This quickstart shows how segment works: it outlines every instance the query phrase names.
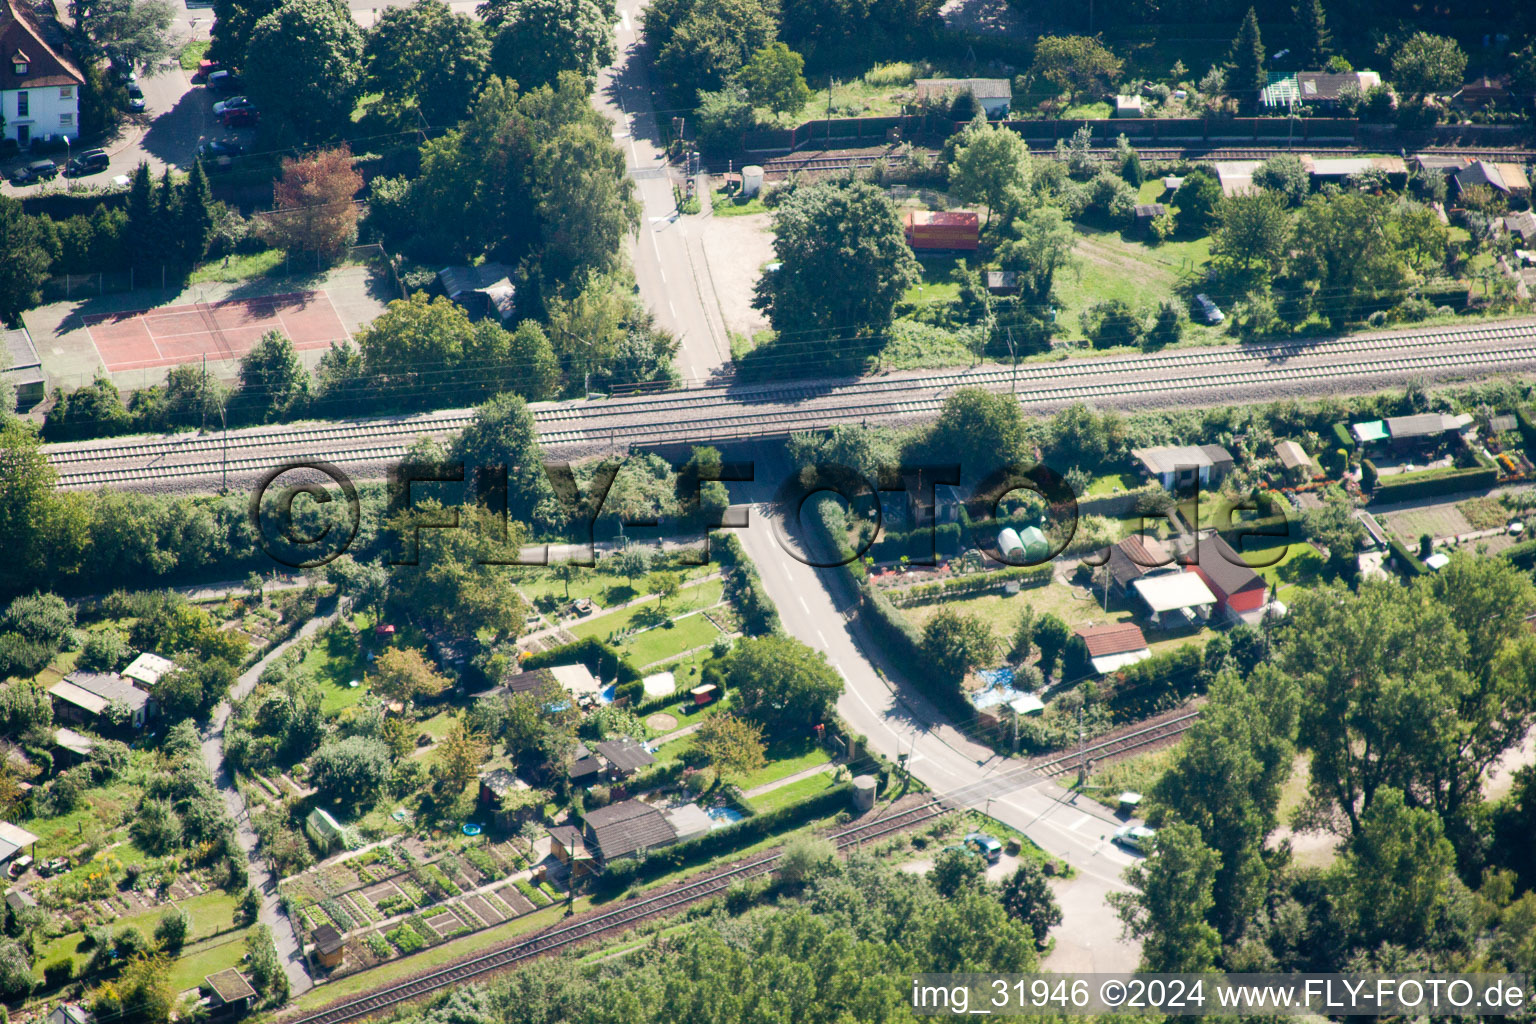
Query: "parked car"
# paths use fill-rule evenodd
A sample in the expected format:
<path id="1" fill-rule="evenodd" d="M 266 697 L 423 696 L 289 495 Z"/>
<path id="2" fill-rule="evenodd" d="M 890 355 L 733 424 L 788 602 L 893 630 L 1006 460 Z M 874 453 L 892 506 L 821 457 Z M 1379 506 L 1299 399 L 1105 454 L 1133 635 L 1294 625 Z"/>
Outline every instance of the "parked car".
<path id="1" fill-rule="evenodd" d="M 128 107 L 131 112 L 143 112 L 147 106 L 143 91 L 137 81 L 128 83 L 126 91 L 129 98 Z"/>
<path id="2" fill-rule="evenodd" d="M 1157 830 L 1144 826 L 1124 826 L 1116 831 L 1113 836 L 1113 841 L 1141 853 L 1150 853 Z"/>
<path id="3" fill-rule="evenodd" d="M 212 108 L 215 115 L 221 115 L 229 110 L 250 107 L 252 104 L 250 99 L 244 95 L 240 95 L 216 102 Z"/>
<path id="4" fill-rule="evenodd" d="M 999 840 L 989 834 L 980 832 L 973 832 L 966 835 L 963 841 L 975 849 L 991 864 L 997 864 L 1003 852 L 1003 846 Z"/>
<path id="5" fill-rule="evenodd" d="M 210 75 L 222 69 L 221 65 L 215 61 L 204 59 L 199 61 L 199 66 L 197 70 L 193 75 L 191 81 L 195 84 L 201 84 L 207 82 Z"/>
<path id="6" fill-rule="evenodd" d="M 32 162 L 12 172 L 10 178 L 12 185 L 21 186 L 55 178 L 58 173 L 58 166 L 51 160 L 44 159 Z"/>
<path id="7" fill-rule="evenodd" d="M 207 88 L 222 92 L 237 92 L 244 85 L 238 75 L 228 70 L 218 70 L 208 75 L 207 82 Z"/>
<path id="8" fill-rule="evenodd" d="M 243 154 L 243 148 L 239 143 L 232 140 L 215 140 L 200 144 L 197 149 L 197 157 L 212 169 L 228 169 L 235 157 Z"/>
<path id="9" fill-rule="evenodd" d="M 1198 314 L 1203 322 L 1210 325 L 1221 324 L 1224 320 L 1224 314 L 1208 295 L 1202 293 L 1195 296 L 1195 306 Z"/>
<path id="10" fill-rule="evenodd" d="M 28 855 L 23 855 L 13 860 L 8 870 L 10 876 L 13 880 L 19 878 L 32 866 L 33 858 Z"/>
<path id="11" fill-rule="evenodd" d="M 94 149 L 83 152 L 78 156 L 69 161 L 64 172 L 67 177 L 79 177 L 104 171 L 109 167 L 110 158 L 106 151 L 101 149 Z"/>
<path id="12" fill-rule="evenodd" d="M 218 115 L 221 124 L 226 128 L 252 126 L 260 122 L 260 111 L 252 106 L 229 109 Z"/>

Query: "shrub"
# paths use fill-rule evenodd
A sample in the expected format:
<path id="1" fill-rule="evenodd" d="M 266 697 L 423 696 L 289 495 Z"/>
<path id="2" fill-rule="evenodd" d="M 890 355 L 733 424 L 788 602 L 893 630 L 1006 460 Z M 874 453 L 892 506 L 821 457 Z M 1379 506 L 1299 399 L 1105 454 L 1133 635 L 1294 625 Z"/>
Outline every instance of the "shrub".
<path id="1" fill-rule="evenodd" d="M 424 948 L 426 943 L 415 931 L 406 925 L 402 925 L 387 933 L 386 938 L 404 954 L 408 954 Z"/>
<path id="2" fill-rule="evenodd" d="M 369 933 L 365 938 L 365 943 L 374 956 L 380 959 L 387 958 L 390 954 L 389 946 L 383 938 L 376 933 Z"/>
<path id="3" fill-rule="evenodd" d="M 46 988 L 55 989 L 60 987 L 72 980 L 74 973 L 74 963 L 71 957 L 66 956 L 45 965 L 43 970 L 44 984 Z"/>

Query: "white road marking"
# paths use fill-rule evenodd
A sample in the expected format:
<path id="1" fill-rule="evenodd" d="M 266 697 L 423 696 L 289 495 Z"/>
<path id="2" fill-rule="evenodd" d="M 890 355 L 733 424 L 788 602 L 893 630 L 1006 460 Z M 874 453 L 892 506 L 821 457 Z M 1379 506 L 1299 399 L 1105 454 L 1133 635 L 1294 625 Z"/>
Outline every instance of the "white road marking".
<path id="1" fill-rule="evenodd" d="M 829 645 L 825 637 L 819 629 L 817 629 L 816 634 L 821 643 L 824 647 Z"/>
<path id="2" fill-rule="evenodd" d="M 797 595 L 797 599 L 807 614 L 810 614 L 811 610 L 804 598 L 803 595 Z"/>
<path id="3" fill-rule="evenodd" d="M 631 30 L 631 24 L 628 10 L 621 10 L 620 13 L 623 30 L 627 32 Z"/>
<path id="4" fill-rule="evenodd" d="M 1094 820 L 1091 814 L 1084 813 L 1076 822 L 1069 826 L 1072 831 L 1076 832 L 1080 832 L 1083 825 L 1088 823 Z"/>

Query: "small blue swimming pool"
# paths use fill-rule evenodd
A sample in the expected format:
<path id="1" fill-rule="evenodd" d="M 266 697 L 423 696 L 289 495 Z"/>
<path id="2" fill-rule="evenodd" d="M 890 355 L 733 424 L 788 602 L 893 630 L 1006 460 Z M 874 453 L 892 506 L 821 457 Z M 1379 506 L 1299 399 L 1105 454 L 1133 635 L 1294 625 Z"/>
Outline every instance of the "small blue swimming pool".
<path id="1" fill-rule="evenodd" d="M 605 703 L 612 703 L 616 697 L 616 685 L 609 685 L 601 690 L 599 695 L 601 700 Z"/>
<path id="2" fill-rule="evenodd" d="M 734 808 L 726 806 L 719 806 L 706 809 L 706 814 L 715 821 L 715 828 L 723 827 L 743 819 L 745 815 L 740 811 Z"/>

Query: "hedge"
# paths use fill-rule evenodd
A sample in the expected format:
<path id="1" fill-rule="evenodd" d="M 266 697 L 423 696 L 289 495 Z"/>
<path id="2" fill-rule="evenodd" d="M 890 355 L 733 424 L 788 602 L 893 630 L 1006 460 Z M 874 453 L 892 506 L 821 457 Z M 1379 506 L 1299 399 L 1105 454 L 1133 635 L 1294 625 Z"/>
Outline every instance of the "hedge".
<path id="1" fill-rule="evenodd" d="M 953 687 L 939 684 L 942 674 L 934 669 L 922 648 L 920 633 L 881 589 L 872 585 L 862 562 L 853 558 L 840 567 L 853 587 L 861 592 L 860 616 L 871 628 L 879 648 L 893 661 L 906 667 L 906 676 L 922 692 L 948 713 L 967 721 L 975 712 Z M 846 544 L 842 509 L 831 494 L 823 494 L 811 498 L 810 530 L 813 540 L 819 541 L 823 552 L 836 552 L 839 559 L 850 560 L 853 553 Z"/>
<path id="2" fill-rule="evenodd" d="M 746 553 L 738 536 L 718 531 L 711 535 L 711 552 L 718 552 L 724 578 L 724 595 L 741 618 L 743 631 L 750 637 L 782 632 L 782 624 L 774 602 L 768 595 L 757 570 Z"/>
<path id="3" fill-rule="evenodd" d="M 1347 451 L 1353 451 L 1356 446 L 1355 440 L 1347 425 L 1339 421 L 1332 424 L 1332 431 L 1339 445 Z"/>
<path id="4" fill-rule="evenodd" d="M 619 685 L 638 682 L 642 679 L 642 675 L 627 658 L 595 637 L 589 637 L 575 642 L 534 654 L 522 661 L 521 666 L 524 671 L 576 662 L 580 662 L 600 680 L 611 678 Z"/>
<path id="5" fill-rule="evenodd" d="M 1428 571 L 1427 567 L 1417 555 L 1406 546 L 1397 537 L 1393 536 L 1389 538 L 1389 547 L 1405 574 L 1410 576 L 1422 574 Z"/>
<path id="6" fill-rule="evenodd" d="M 1477 466 L 1457 469 L 1438 469 L 1379 478 L 1372 497 L 1372 501 L 1397 502 L 1445 495 L 1491 487 L 1497 483 L 1498 475 L 1497 467 L 1487 462 L 1479 455 Z"/>
<path id="7" fill-rule="evenodd" d="M 1528 570 L 1536 567 L 1536 538 L 1515 544 L 1501 551 L 1500 555 L 1520 568 Z"/>
<path id="8" fill-rule="evenodd" d="M 1117 722 L 1139 721 L 1203 690 L 1205 685 L 1203 646 L 1186 644 L 1122 669 L 1101 683 L 1111 713 Z"/>
<path id="9" fill-rule="evenodd" d="M 801 801 L 767 812 L 744 818 L 730 825 L 713 830 L 694 840 L 654 850 L 638 861 L 626 859 L 611 865 L 597 880 L 597 885 L 611 892 L 622 889 L 633 883 L 649 881 L 752 844 L 772 834 L 793 828 L 811 820 L 824 817 L 850 806 L 853 787 L 851 782 L 831 787 Z"/>
<path id="10" fill-rule="evenodd" d="M 885 589 L 886 594 L 892 603 L 899 606 L 945 597 L 963 596 L 1001 588 L 1006 582 L 1017 581 L 1028 587 L 1047 585 L 1053 577 L 1054 567 L 1050 562 L 1032 566 L 1016 566 L 996 571 L 972 573 L 933 583 L 898 589 Z"/>
<path id="11" fill-rule="evenodd" d="M 1518 429 L 1521 435 L 1523 445 L 1529 452 L 1536 453 L 1536 424 L 1532 420 L 1526 407 L 1520 406 L 1515 409 L 1515 415 Z"/>

